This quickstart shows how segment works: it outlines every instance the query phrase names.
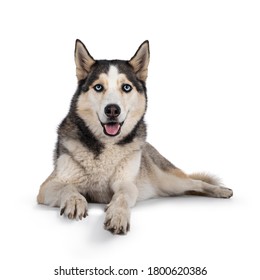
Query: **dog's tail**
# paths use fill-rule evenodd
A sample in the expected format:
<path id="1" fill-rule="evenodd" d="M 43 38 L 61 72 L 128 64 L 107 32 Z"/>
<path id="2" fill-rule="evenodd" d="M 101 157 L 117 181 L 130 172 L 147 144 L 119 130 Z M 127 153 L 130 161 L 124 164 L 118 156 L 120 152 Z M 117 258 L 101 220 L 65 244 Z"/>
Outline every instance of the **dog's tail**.
<path id="1" fill-rule="evenodd" d="M 210 184 L 218 186 L 223 186 L 223 184 L 221 180 L 221 179 L 214 175 L 207 173 L 203 172 L 199 172 L 197 173 L 193 173 L 188 176 L 192 179 L 199 180 L 200 180 L 209 184 Z"/>

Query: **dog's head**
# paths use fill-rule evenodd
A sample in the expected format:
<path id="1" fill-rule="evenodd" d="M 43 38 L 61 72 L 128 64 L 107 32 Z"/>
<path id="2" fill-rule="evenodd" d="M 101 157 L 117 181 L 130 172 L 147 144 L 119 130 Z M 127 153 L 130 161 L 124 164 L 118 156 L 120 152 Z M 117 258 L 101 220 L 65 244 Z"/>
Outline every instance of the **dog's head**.
<path id="1" fill-rule="evenodd" d="M 75 54 L 76 72 L 79 86 L 75 109 L 78 116 L 83 120 L 90 131 L 94 134 L 96 138 L 103 142 L 120 141 L 129 135 L 143 119 L 146 109 L 147 100 L 146 97 L 146 89 L 145 84 L 147 76 L 147 69 L 149 62 L 149 44 L 147 40 L 140 46 L 133 57 L 129 60 L 95 60 L 89 53 L 85 46 L 81 41 L 77 40 L 75 47 Z"/>

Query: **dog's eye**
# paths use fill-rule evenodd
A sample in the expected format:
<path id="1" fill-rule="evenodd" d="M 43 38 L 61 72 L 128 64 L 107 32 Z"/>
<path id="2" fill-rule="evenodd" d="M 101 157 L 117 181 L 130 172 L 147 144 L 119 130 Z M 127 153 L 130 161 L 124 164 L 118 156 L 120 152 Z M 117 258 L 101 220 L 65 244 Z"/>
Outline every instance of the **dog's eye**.
<path id="1" fill-rule="evenodd" d="M 123 84 L 122 86 L 122 90 L 127 93 L 131 91 L 132 90 L 132 86 L 128 84 Z"/>
<path id="2" fill-rule="evenodd" d="M 94 90 L 98 92 L 99 92 L 103 91 L 104 87 L 100 84 L 96 84 L 94 87 Z"/>

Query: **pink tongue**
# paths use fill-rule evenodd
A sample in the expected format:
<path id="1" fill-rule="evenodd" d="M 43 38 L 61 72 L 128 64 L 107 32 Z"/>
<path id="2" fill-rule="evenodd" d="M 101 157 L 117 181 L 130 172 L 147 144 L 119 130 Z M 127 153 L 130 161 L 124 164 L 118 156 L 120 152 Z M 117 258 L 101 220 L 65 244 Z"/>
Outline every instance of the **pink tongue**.
<path id="1" fill-rule="evenodd" d="M 118 132 L 120 128 L 120 124 L 116 123 L 112 124 L 105 124 L 105 129 L 107 134 L 112 135 L 116 135 Z"/>

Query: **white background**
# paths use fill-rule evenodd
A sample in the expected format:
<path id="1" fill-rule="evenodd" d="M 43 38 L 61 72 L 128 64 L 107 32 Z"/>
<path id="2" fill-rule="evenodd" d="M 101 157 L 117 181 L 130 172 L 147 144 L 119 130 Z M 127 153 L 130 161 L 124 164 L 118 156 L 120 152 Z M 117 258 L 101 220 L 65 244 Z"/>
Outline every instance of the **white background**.
<path id="1" fill-rule="evenodd" d="M 196 266 L 207 267 L 208 275 L 193 279 L 257 279 L 259 272 L 259 209 L 259 173 L 260 139 L 259 135 L 260 53 L 260 10 L 257 1 L 115 1 L 65 1 L 0 1 L 0 62 L 1 80 L 0 87 L 1 101 L 0 118 L 1 138 L 1 194 L 0 198 L 1 228 L 0 235 L 1 279 L 73 279 L 53 276 L 53 270 L 60 265 L 67 268 L 74 266 L 85 268 L 110 266 L 143 269 L 145 273 L 137 277 L 117 277 L 121 279 L 146 279 L 145 275 L 149 266 Z M 129 59 L 144 40 L 150 39 L 151 59 L 147 84 L 149 103 L 146 119 L 148 126 L 148 140 L 164 155 L 176 165 L 187 172 L 200 171 L 209 171 L 223 178 L 226 185 L 234 190 L 234 197 L 228 200 L 194 197 L 185 197 L 158 199 L 139 203 L 132 211 L 130 233 L 125 236 L 114 236 L 103 229 L 104 205 L 90 205 L 89 216 L 82 222 L 69 221 L 59 215 L 58 209 L 36 205 L 36 196 L 40 185 L 52 170 L 52 153 L 56 139 L 56 127 L 67 112 L 71 98 L 76 88 L 74 57 L 74 43 L 77 38 L 81 39 L 96 59 L 108 58 Z M 169 276 L 147 277 L 153 279 L 174 279 Z M 106 279 L 103 277 L 85 277 L 85 279 Z"/>

